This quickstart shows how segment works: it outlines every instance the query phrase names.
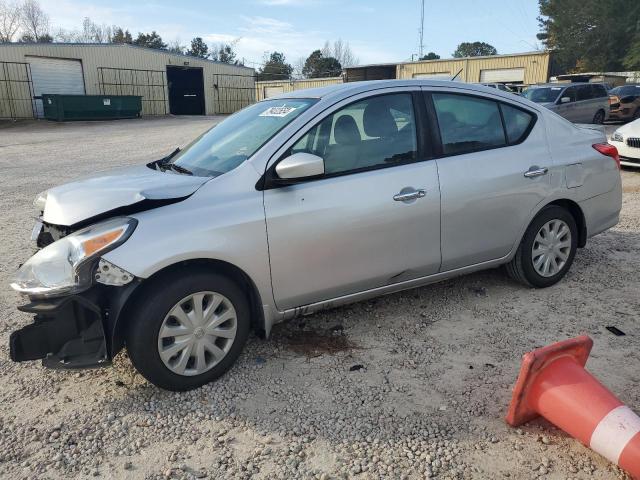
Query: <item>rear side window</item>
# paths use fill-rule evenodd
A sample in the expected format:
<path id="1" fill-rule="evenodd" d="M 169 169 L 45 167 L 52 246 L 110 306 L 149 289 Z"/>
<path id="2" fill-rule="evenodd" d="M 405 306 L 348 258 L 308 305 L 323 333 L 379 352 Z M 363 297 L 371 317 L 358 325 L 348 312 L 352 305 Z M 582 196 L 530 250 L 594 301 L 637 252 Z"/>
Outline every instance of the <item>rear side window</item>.
<path id="1" fill-rule="evenodd" d="M 521 142 L 525 137 L 527 135 L 534 120 L 534 116 L 530 113 L 505 104 L 501 104 L 502 111 L 508 142 L 510 144 L 515 144 Z"/>
<path id="2" fill-rule="evenodd" d="M 607 97 L 608 95 L 607 91 L 604 85 L 598 84 L 594 84 L 593 86 L 592 84 L 593 97 L 596 98 L 600 98 Z"/>
<path id="3" fill-rule="evenodd" d="M 448 155 L 464 153 L 507 145 L 505 134 L 502 124 L 499 107 L 497 102 L 476 97 L 452 94 L 436 94 L 432 95 L 441 135 L 443 153 Z"/>

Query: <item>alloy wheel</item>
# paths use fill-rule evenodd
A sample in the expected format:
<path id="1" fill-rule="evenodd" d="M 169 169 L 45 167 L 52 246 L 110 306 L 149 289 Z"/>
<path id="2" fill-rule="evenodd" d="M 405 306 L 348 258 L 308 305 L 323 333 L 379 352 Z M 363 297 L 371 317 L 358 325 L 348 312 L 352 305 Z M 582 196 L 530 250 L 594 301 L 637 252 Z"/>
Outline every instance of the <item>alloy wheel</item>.
<path id="1" fill-rule="evenodd" d="M 571 231 L 568 225 L 563 221 L 558 219 L 554 219 L 546 223 L 541 227 L 536 236 L 533 243 L 531 257 L 535 271 L 543 277 L 551 277 L 559 273 L 566 264 L 571 252 Z"/>
<path id="2" fill-rule="evenodd" d="M 174 373 L 184 376 L 192 376 L 201 374 L 211 369 L 225 357 L 233 345 L 237 330 L 237 316 L 235 308 L 229 299 L 220 293 L 209 291 L 204 291 L 191 294 L 181 300 L 171 308 L 161 324 L 158 334 L 158 350 L 160 358 L 166 367 Z"/>

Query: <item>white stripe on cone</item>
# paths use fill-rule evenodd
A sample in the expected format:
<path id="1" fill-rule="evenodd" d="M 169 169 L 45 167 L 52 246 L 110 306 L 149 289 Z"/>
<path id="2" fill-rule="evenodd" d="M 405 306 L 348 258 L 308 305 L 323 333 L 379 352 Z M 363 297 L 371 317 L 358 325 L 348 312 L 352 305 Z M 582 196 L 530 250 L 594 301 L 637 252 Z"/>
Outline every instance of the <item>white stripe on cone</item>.
<path id="1" fill-rule="evenodd" d="M 613 409 L 606 415 L 598 425 L 592 434 L 589 447 L 617 465 L 624 449 L 634 436 L 640 432 L 640 418 L 628 407 L 623 405 Z"/>

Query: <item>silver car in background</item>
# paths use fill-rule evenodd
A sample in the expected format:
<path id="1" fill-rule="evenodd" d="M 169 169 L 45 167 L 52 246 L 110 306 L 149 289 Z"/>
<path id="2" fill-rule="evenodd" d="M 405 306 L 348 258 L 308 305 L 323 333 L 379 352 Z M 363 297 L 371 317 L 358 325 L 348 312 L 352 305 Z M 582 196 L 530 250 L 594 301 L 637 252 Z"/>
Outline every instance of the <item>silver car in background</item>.
<path id="1" fill-rule="evenodd" d="M 561 116 L 574 123 L 592 124 L 601 124 L 608 118 L 609 106 L 609 99 L 606 87 L 602 84 L 592 83 L 572 83 L 568 84 L 552 83 L 551 84 L 537 85 L 527 88 L 522 95 L 529 100 L 542 105 Z"/>
<path id="2" fill-rule="evenodd" d="M 531 287 L 549 287 L 566 275 L 578 248 L 585 246 L 587 239 L 617 224 L 621 207 L 621 183 L 617 153 L 601 132 L 579 128 L 537 104 L 494 88 L 451 82 L 400 80 L 350 83 L 319 89 L 302 90 L 251 105 L 214 127 L 185 148 L 152 163 L 114 171 L 53 188 L 39 195 L 35 203 L 42 216 L 33 233 L 40 249 L 16 273 L 12 287 L 29 298 L 21 310 L 35 314 L 35 322 L 11 334 L 10 350 L 13 361 L 41 359 L 50 368 L 73 368 L 106 365 L 125 346 L 135 367 L 152 383 L 166 389 L 187 391 L 224 374 L 238 357 L 251 329 L 266 338 L 275 323 L 301 315 L 502 265 L 513 278 Z"/>

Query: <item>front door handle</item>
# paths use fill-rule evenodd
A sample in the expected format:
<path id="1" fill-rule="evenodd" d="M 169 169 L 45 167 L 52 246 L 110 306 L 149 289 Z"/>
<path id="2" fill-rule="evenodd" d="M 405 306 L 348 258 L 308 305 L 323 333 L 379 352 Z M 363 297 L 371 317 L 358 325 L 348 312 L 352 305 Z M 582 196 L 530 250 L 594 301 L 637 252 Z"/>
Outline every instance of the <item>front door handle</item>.
<path id="1" fill-rule="evenodd" d="M 393 200 L 396 201 L 406 202 L 417 199 L 422 198 L 426 196 L 426 190 L 422 189 L 407 191 L 404 190 L 393 196 Z"/>
<path id="2" fill-rule="evenodd" d="M 532 178 L 544 175 L 548 173 L 548 169 L 549 168 L 545 167 L 532 166 L 528 171 L 524 173 L 524 177 L 528 178 Z"/>

